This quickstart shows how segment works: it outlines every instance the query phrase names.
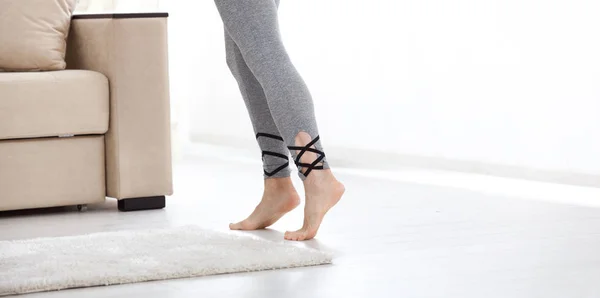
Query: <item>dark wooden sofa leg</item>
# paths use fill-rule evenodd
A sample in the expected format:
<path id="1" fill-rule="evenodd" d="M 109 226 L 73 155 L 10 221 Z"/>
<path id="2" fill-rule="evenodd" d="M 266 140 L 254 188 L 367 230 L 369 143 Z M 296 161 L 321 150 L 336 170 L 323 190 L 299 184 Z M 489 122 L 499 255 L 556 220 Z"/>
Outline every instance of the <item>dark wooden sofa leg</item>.
<path id="1" fill-rule="evenodd" d="M 165 196 L 154 196 L 152 197 L 145 197 L 124 199 L 118 200 L 118 209 L 121 211 L 134 211 L 145 210 L 160 209 L 165 208 L 166 203 L 165 200 Z"/>

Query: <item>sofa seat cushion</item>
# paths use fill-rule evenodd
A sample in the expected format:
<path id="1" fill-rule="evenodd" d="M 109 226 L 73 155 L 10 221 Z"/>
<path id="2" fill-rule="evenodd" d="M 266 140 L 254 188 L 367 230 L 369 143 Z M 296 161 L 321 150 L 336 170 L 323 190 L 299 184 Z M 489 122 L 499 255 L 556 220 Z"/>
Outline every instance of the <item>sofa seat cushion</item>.
<path id="1" fill-rule="evenodd" d="M 81 70 L 64 70 L 62 71 L 15 73 L 8 72 L 0 73 L 0 139 L 15 139 L 74 135 L 103 134 L 108 130 L 109 112 L 109 90 L 107 77 L 97 72 Z"/>

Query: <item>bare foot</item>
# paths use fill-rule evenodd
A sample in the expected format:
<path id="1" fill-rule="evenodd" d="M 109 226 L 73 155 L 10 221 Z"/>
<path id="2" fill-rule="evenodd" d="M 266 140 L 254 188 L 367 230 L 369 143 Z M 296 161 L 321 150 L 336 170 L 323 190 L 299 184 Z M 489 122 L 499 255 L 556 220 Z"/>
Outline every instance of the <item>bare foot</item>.
<path id="1" fill-rule="evenodd" d="M 304 183 L 305 187 L 306 199 L 304 214 L 304 223 L 302 228 L 293 232 L 286 232 L 284 238 L 288 240 L 301 241 L 311 239 L 315 237 L 325 215 L 341 198 L 345 190 L 344 185 L 335 179 L 330 170 L 315 170 L 305 179 Z"/>
<path id="2" fill-rule="evenodd" d="M 292 183 L 291 179 L 289 177 L 285 178 L 273 178 L 265 179 L 265 190 L 261 201 L 252 214 L 246 219 L 240 222 L 229 224 L 230 230 L 250 230 L 263 229 L 273 224 L 285 214 L 297 207 L 300 203 L 300 199 Z"/>

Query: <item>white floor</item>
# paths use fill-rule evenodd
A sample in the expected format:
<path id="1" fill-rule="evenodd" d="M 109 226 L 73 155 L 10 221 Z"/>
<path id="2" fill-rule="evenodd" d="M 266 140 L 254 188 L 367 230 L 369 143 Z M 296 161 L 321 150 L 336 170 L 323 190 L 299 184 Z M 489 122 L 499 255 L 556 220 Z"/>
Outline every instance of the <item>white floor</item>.
<path id="1" fill-rule="evenodd" d="M 347 185 L 347 194 L 328 216 L 316 240 L 295 244 L 333 251 L 337 254 L 333 265 L 305 268 L 214 276 L 198 278 L 81 289 L 26 295 L 21 297 L 261 297 L 478 297 L 545 297 L 600 297 L 600 190 L 471 175 L 406 169 L 394 172 L 372 171 L 338 168 L 339 178 Z M 124 213 L 116 212 L 116 201 L 110 199 L 103 205 L 91 206 L 87 212 L 80 213 L 73 207 L 44 210 L 0 213 L 0 240 L 22 239 L 43 236 L 73 235 L 93 232 L 193 224 L 206 228 L 225 229 L 230 221 L 241 219 L 258 203 L 262 185 L 261 170 L 255 159 L 224 160 L 225 154 L 201 154 L 175 167 L 175 195 L 169 198 L 165 210 Z M 283 231 L 300 227 L 303 211 L 299 208 L 268 230 L 253 233 L 274 241 L 282 241 Z"/>

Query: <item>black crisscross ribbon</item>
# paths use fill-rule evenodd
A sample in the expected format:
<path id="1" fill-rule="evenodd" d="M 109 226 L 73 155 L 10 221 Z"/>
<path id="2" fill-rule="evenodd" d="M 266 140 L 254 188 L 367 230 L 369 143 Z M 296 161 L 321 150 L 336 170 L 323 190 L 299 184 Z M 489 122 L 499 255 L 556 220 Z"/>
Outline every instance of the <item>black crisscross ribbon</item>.
<path id="1" fill-rule="evenodd" d="M 268 177 L 270 177 L 281 171 L 289 166 L 289 158 L 287 155 L 275 152 L 269 151 L 262 151 L 262 159 L 266 155 L 277 157 L 285 160 L 286 162 L 274 170 L 270 172 L 265 171 L 264 169 L 264 174 Z M 257 133 L 256 136 L 257 140 L 260 137 L 265 137 L 282 141 L 284 141 L 282 137 L 279 136 L 266 133 Z"/>
<path id="2" fill-rule="evenodd" d="M 306 178 L 313 170 L 321 170 L 324 168 L 323 165 L 318 166 L 318 164 L 322 162 L 325 157 L 325 152 L 312 148 L 311 147 L 319 140 L 319 136 L 316 136 L 311 142 L 304 146 L 288 146 L 288 150 L 300 150 L 296 157 L 294 161 L 299 170 L 302 168 L 308 168 L 303 174 Z M 313 162 L 309 164 L 300 162 L 302 155 L 308 151 L 315 153 L 319 155 Z"/>

